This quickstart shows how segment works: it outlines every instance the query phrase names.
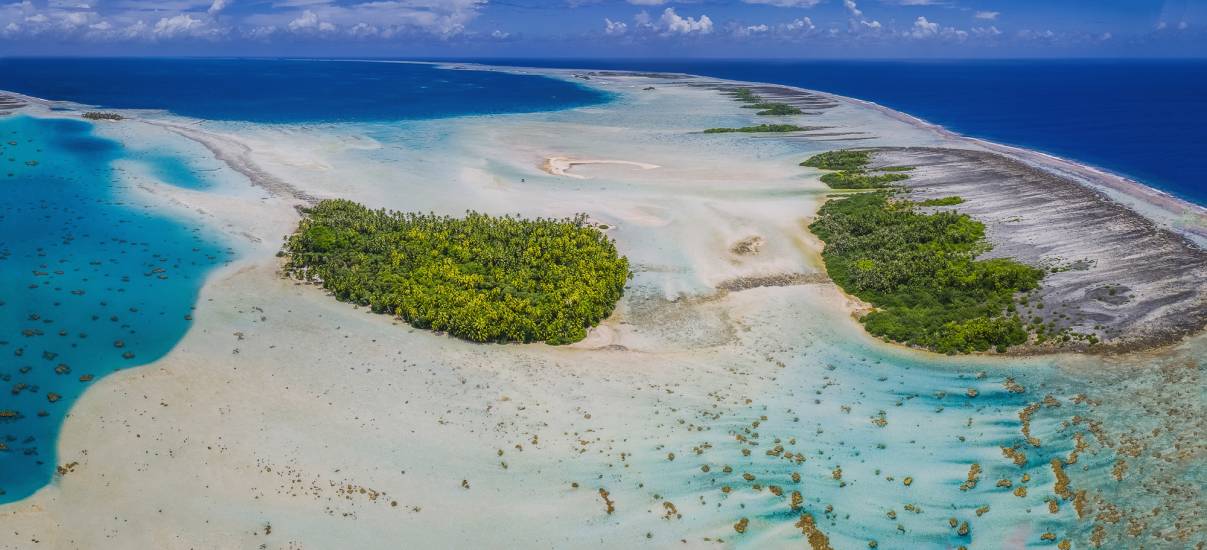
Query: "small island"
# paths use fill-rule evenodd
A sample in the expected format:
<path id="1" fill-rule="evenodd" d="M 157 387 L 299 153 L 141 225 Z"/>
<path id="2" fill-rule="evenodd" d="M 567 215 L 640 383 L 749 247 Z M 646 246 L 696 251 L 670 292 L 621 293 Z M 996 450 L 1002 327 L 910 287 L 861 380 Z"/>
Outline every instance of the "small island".
<path id="1" fill-rule="evenodd" d="M 734 128 L 722 127 L 706 129 L 702 132 L 706 134 L 729 133 L 776 133 L 799 132 L 823 129 L 820 127 L 805 127 L 789 124 L 759 124 L 761 125 Z"/>
<path id="2" fill-rule="evenodd" d="M 740 102 L 746 103 L 742 108 L 759 109 L 756 115 L 767 116 L 782 116 L 803 114 L 802 110 L 794 106 L 785 103 L 771 102 L 757 95 L 750 88 L 738 88 L 729 94 Z"/>
<path id="3" fill-rule="evenodd" d="M 886 173 L 871 174 L 865 169 L 870 160 L 870 151 L 862 150 L 839 150 L 818 154 L 799 164 L 803 166 L 834 171 L 821 176 L 820 180 L 833 189 L 877 189 L 889 187 L 892 183 L 909 179 L 909 176 L 900 172 L 912 170 L 910 166 L 880 168 L 879 171 Z"/>
<path id="4" fill-rule="evenodd" d="M 95 121 L 99 120 L 116 121 L 124 120 L 123 116 L 119 114 L 111 112 L 104 112 L 91 111 L 83 113 L 82 118 Z"/>
<path id="5" fill-rule="evenodd" d="M 543 342 L 556 345 L 576 342 L 586 337 L 587 329 L 608 317 L 622 294 L 630 273 L 627 259 L 619 255 L 613 241 L 587 222 L 585 215 L 562 219 L 527 219 L 468 212 L 465 218 L 371 209 L 348 200 L 325 200 L 305 210 L 299 230 L 287 240 L 284 250 L 286 274 L 319 283 L 341 300 L 368 307 L 377 312 L 395 315 L 416 327 L 440 331 L 474 342 Z"/>

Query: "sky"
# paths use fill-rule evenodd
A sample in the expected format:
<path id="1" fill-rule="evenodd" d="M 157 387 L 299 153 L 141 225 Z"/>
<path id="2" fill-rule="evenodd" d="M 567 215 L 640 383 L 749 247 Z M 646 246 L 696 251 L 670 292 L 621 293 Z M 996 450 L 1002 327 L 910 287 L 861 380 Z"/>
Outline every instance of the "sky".
<path id="1" fill-rule="evenodd" d="M 116 0 L 0 0 L 0 55 L 117 55 L 407 57 L 925 58 L 1001 57 L 1207 57 L 1207 0 Z"/>

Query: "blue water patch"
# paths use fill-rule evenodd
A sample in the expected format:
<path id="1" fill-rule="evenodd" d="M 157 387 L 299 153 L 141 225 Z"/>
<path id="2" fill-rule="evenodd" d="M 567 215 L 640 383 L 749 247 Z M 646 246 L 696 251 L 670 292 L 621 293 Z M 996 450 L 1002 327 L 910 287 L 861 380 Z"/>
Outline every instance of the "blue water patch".
<path id="1" fill-rule="evenodd" d="M 183 188 L 195 190 L 203 190 L 211 187 L 212 183 L 208 178 L 209 172 L 217 172 L 217 168 L 205 168 L 194 166 L 184 159 L 177 155 L 159 151 L 147 151 L 145 152 L 133 152 L 127 157 L 143 163 L 158 180 Z"/>
<path id="2" fill-rule="evenodd" d="M 112 163 L 128 154 L 121 144 L 95 135 L 91 124 L 76 119 L 0 118 L 0 250 L 0 380 L 6 388 L 0 395 L 0 503 L 24 498 L 46 484 L 55 473 L 57 433 L 66 413 L 84 390 L 108 373 L 151 362 L 167 353 L 187 331 L 196 297 L 206 273 L 230 259 L 231 253 L 204 231 L 126 202 Z"/>
<path id="3" fill-rule="evenodd" d="M 480 61 L 534 66 L 676 72 L 738 80 L 793 85 L 872 101 L 925 119 L 964 134 L 1035 149 L 1114 171 L 1199 204 L 1207 204 L 1207 187 L 1203 177 L 1207 164 L 1201 152 L 1207 126 L 1207 60 L 1016 60 L 870 61 L 846 60 L 812 61 L 766 60 L 568 60 L 497 59 Z"/>
<path id="4" fill-rule="evenodd" d="M 607 102 L 609 94 L 562 80 L 489 71 L 443 70 L 427 65 L 373 62 L 223 59 L 24 59 L 0 58 L 0 88 L 38 97 L 115 108 L 165 109 L 180 115 L 206 119 L 279 123 L 424 119 L 468 115 L 544 111 Z"/>

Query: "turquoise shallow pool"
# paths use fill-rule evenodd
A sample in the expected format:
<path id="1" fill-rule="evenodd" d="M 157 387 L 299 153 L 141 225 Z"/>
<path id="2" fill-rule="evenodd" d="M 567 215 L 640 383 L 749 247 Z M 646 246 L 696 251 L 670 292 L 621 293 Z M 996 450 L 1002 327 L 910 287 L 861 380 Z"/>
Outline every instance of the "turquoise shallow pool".
<path id="1" fill-rule="evenodd" d="M 195 189 L 209 184 L 186 169 L 184 162 L 165 153 L 129 152 L 118 142 L 96 136 L 90 123 L 76 120 L 17 117 L 0 119 L 0 245 L 0 380 L 8 390 L 0 394 L 0 503 L 24 498 L 48 482 L 56 468 L 55 445 L 58 429 L 76 398 L 91 384 L 113 371 L 150 362 L 167 353 L 187 330 L 196 296 L 207 272 L 230 259 L 231 253 L 211 235 L 132 201 L 113 167 L 114 160 L 133 158 L 165 182 Z"/>

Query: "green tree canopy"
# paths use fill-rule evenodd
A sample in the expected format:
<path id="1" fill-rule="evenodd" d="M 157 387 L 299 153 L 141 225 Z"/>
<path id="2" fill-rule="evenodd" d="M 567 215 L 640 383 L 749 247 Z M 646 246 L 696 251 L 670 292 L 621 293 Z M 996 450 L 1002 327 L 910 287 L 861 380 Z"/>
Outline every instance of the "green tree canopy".
<path id="1" fill-rule="evenodd" d="M 442 331 L 475 342 L 545 342 L 551 344 L 572 343 L 586 337 L 586 330 L 608 316 L 621 296 L 630 273 L 627 259 L 619 255 L 612 240 L 586 222 L 585 215 L 563 219 L 526 219 L 469 212 L 464 218 L 370 209 L 348 200 L 326 200 L 307 210 L 297 232 L 287 240 L 284 252 L 287 256 L 286 271 L 294 276 L 317 280 L 337 298 L 400 317 L 416 327 Z"/>

